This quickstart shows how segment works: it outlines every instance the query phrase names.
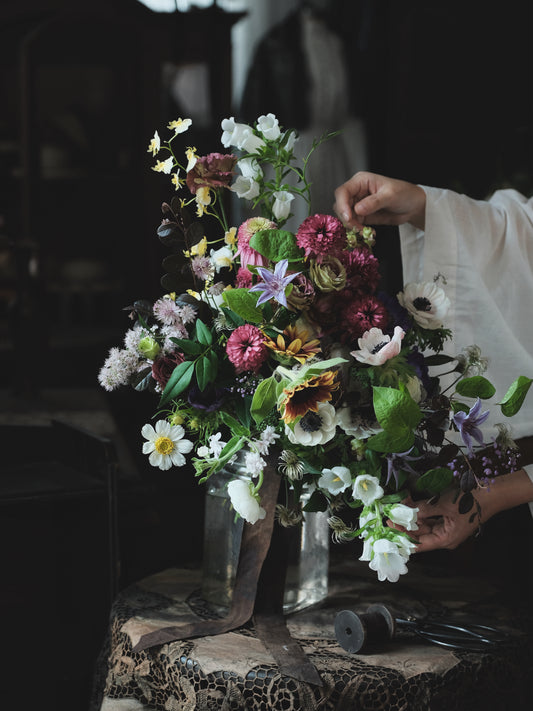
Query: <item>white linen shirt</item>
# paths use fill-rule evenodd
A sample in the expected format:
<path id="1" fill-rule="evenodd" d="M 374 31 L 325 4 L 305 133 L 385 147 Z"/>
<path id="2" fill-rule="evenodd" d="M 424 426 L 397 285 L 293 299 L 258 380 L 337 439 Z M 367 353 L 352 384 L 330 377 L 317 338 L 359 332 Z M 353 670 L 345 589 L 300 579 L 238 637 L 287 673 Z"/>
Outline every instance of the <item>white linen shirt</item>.
<path id="1" fill-rule="evenodd" d="M 487 201 L 476 200 L 449 190 L 422 186 L 426 194 L 425 232 L 406 224 L 400 227 L 404 283 L 432 281 L 438 273 L 447 281 L 441 284 L 452 303 L 445 325 L 452 330 L 452 340 L 445 343 L 445 352 L 451 355 L 459 354 L 467 346 L 475 344 L 480 347 L 482 356 L 489 358 L 489 366 L 485 375 L 496 388 L 496 395 L 489 403 L 492 414 L 483 429 L 486 443 L 496 434 L 495 423 L 502 422 L 508 426 L 514 439 L 533 434 L 533 386 L 529 392 L 519 413 L 509 420 L 493 404 L 503 397 L 513 380 L 520 375 L 533 377 L 533 198 L 528 199 L 514 190 L 499 190 Z M 533 482 L 533 465 L 525 469 Z"/>

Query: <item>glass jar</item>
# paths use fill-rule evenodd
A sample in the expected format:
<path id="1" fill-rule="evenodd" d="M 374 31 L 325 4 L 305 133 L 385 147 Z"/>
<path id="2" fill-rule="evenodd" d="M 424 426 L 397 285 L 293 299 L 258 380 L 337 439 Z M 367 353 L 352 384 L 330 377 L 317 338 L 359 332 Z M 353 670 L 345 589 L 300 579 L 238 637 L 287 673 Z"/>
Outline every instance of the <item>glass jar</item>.
<path id="1" fill-rule="evenodd" d="M 202 597 L 214 606 L 226 607 L 230 605 L 234 586 L 243 528 L 243 519 L 236 516 L 227 493 L 227 484 L 236 476 L 234 471 L 224 469 L 210 477 L 207 483 L 205 510 L 202 585 Z M 304 512 L 304 520 L 295 530 L 291 540 L 285 586 L 283 610 L 285 614 L 306 608 L 323 600 L 328 594 L 329 544 L 330 535 L 327 512 Z"/>

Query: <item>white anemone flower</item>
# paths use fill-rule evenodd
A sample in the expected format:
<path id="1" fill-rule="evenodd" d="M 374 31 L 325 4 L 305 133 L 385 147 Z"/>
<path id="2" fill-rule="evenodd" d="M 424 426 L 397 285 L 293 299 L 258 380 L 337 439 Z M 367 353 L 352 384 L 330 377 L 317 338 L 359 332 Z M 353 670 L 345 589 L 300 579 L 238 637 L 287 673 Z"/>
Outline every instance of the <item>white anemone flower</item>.
<path id="1" fill-rule="evenodd" d="M 261 132 L 265 139 L 270 140 L 277 140 L 281 134 L 278 120 L 274 114 L 268 113 L 267 115 L 263 115 L 258 118 L 257 123 L 258 130 Z"/>
<path id="2" fill-rule="evenodd" d="M 361 474 L 356 477 L 353 487 L 353 498 L 362 501 L 365 506 L 369 506 L 375 501 L 383 497 L 384 491 L 376 477 L 365 474 Z"/>
<path id="3" fill-rule="evenodd" d="M 278 220 L 283 220 L 289 217 L 291 203 L 294 198 L 294 195 L 287 191 L 277 191 L 273 193 L 275 199 L 272 208 L 273 216 Z"/>
<path id="4" fill-rule="evenodd" d="M 260 506 L 257 495 L 252 492 L 252 482 L 240 479 L 235 479 L 228 484 L 227 491 L 234 509 L 244 520 L 251 524 L 255 524 L 258 520 L 266 518 L 266 510 Z"/>
<path id="5" fill-rule="evenodd" d="M 398 547 L 394 542 L 387 539 L 379 539 L 373 542 L 372 551 L 372 558 L 369 563 L 369 567 L 373 570 L 377 572 L 379 581 L 383 581 L 398 582 L 399 576 L 408 572 L 404 557 L 400 552 Z"/>
<path id="6" fill-rule="evenodd" d="M 336 416 L 335 409 L 331 404 L 324 402 L 319 403 L 317 412 L 306 413 L 295 425 L 293 430 L 287 425 L 285 425 L 285 432 L 289 440 L 293 444 L 300 444 L 304 446 L 313 446 L 319 444 L 324 444 L 329 441 L 334 437 L 336 429 Z"/>
<path id="7" fill-rule="evenodd" d="M 344 466 L 336 466 L 330 469 L 324 468 L 320 477 L 316 485 L 321 489 L 325 490 L 334 495 L 344 492 L 352 483 L 352 476 L 350 470 Z"/>
<path id="8" fill-rule="evenodd" d="M 142 427 L 141 434 L 147 441 L 143 443 L 142 450 L 144 454 L 149 454 L 149 461 L 152 466 L 160 468 L 162 470 L 167 470 L 174 466 L 180 467 L 185 465 L 186 461 L 184 454 L 188 453 L 192 450 L 193 444 L 190 440 L 184 439 L 185 431 L 181 425 L 172 425 L 166 420 L 160 420 L 155 423 L 155 428 L 150 424 L 146 424 Z"/>
<path id="9" fill-rule="evenodd" d="M 366 419 L 359 413 L 351 409 L 349 405 L 344 405 L 338 409 L 336 414 L 337 423 L 346 434 L 356 439 L 366 439 L 382 430 L 379 424 L 376 420 L 370 421 Z"/>
<path id="10" fill-rule="evenodd" d="M 381 329 L 374 327 L 364 333 L 362 337 L 358 339 L 359 350 L 352 351 L 351 355 L 360 362 L 375 366 L 381 365 L 391 358 L 399 354 L 401 349 L 401 342 L 405 334 L 404 330 L 399 326 L 396 325 L 392 339 L 389 335 L 384 335 Z"/>
<path id="11" fill-rule="evenodd" d="M 417 517 L 417 513 L 419 509 L 401 504 L 394 504 L 389 511 L 389 517 L 392 522 L 405 528 L 407 531 L 418 530 Z"/>
<path id="12" fill-rule="evenodd" d="M 423 282 L 419 283 L 410 283 L 405 286 L 403 292 L 398 293 L 397 297 L 399 302 L 413 317 L 415 321 L 423 328 L 433 330 L 442 327 L 445 318 L 450 307 L 450 301 L 443 289 L 438 286 L 435 282 Z"/>
<path id="13" fill-rule="evenodd" d="M 238 176 L 235 180 L 231 187 L 231 190 L 236 193 L 239 198 L 242 199 L 251 200 L 258 196 L 260 192 L 260 185 L 253 177 L 245 176 Z"/>

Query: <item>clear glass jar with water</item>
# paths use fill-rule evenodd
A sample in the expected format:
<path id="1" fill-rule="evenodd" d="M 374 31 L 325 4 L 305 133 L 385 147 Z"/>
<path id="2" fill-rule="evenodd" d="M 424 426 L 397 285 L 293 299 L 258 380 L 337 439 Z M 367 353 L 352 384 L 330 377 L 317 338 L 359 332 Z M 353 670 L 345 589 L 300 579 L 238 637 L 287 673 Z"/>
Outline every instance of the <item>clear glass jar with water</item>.
<path id="1" fill-rule="evenodd" d="M 202 597 L 214 606 L 225 607 L 230 606 L 237 567 L 244 520 L 236 516 L 227 493 L 227 485 L 235 476 L 235 472 L 224 469 L 210 477 L 207 483 L 205 510 L 202 587 Z M 304 512 L 304 521 L 297 526 L 290 546 L 285 588 L 283 610 L 286 614 L 314 605 L 328 596 L 329 549 L 330 531 L 327 521 L 328 512 Z"/>

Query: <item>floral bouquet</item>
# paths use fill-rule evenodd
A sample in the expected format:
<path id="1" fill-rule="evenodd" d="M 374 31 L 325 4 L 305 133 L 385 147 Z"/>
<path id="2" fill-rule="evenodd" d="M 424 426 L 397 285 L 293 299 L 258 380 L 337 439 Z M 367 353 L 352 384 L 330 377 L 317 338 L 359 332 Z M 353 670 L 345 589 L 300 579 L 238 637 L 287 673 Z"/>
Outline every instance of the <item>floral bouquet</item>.
<path id="1" fill-rule="evenodd" d="M 438 277 L 433 283 L 410 283 L 397 296 L 380 292 L 379 264 L 373 253 L 376 235 L 370 227 L 351 232 L 333 215 L 311 214 L 293 231 L 285 229 L 294 199 L 311 203 L 306 168 L 311 155 L 330 135 L 316 139 L 308 155 L 298 163 L 295 154 L 296 131 L 283 129 L 270 113 L 250 126 L 223 119 L 221 144 L 236 151 L 198 156 L 195 147 L 183 148 L 181 162 L 174 143 L 192 125 L 189 118 L 169 122 L 170 139 L 162 143 L 157 130 L 147 150 L 157 159 L 152 170 L 168 175 L 177 195 L 162 207 L 163 219 L 156 233 L 170 253 L 163 261 L 162 296 L 153 303 L 138 300 L 129 309 L 133 324 L 126 334 L 122 348 L 112 348 L 99 374 L 99 383 L 109 391 L 125 385 L 152 391 L 158 399 L 156 422 L 142 427 L 143 449 L 152 465 L 163 470 L 191 465 L 200 483 L 230 464 L 235 475 L 227 490 L 236 513 L 252 525 L 266 514 L 261 502 L 265 456 L 275 454 L 285 500 L 279 502 L 275 513 L 282 526 L 297 525 L 309 511 L 329 511 L 333 540 L 363 539 L 363 557 L 382 580 L 397 581 L 415 545 L 417 498 L 437 495 L 448 487 L 456 487 L 460 511 L 475 517 L 473 489 L 516 467 L 517 451 L 504 426 L 493 443 L 484 443 L 479 426 L 490 414 L 481 404 L 495 395 L 495 389 L 483 374 L 487 364 L 475 346 L 456 356 L 444 355 L 445 342 L 452 336 L 444 325 L 449 302 Z M 514 381 L 498 406 L 505 417 L 517 413 L 532 381 L 521 376 Z M 236 227 L 227 220 L 232 195 L 245 200 L 251 215 Z M 446 375 L 436 375 L 433 370 L 446 367 Z"/>

